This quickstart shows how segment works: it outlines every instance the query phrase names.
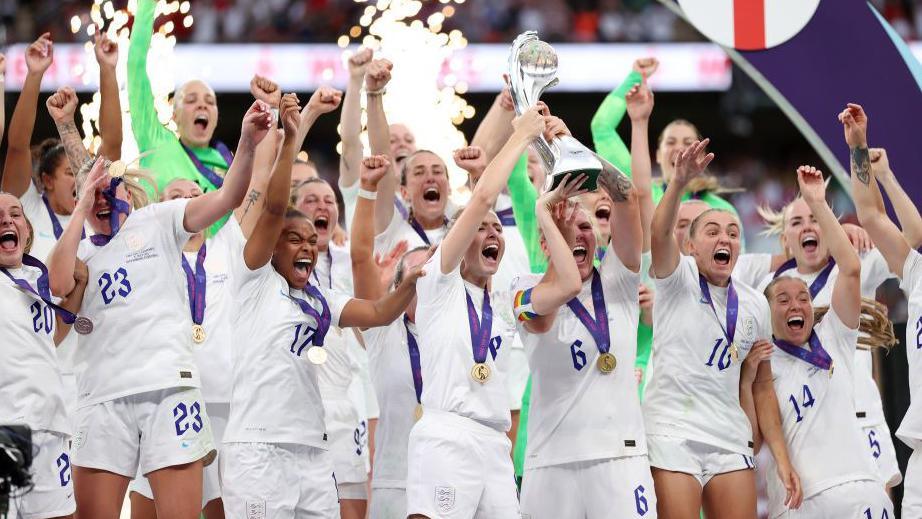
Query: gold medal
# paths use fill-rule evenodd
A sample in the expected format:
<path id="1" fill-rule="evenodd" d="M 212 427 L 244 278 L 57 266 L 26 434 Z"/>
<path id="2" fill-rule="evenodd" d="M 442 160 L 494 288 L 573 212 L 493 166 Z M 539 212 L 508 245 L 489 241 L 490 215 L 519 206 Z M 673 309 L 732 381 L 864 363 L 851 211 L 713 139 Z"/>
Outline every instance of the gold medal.
<path id="1" fill-rule="evenodd" d="M 111 163 L 108 169 L 108 171 L 111 177 L 116 178 L 121 177 L 126 173 L 127 167 L 125 163 L 119 160 L 118 160 Z"/>
<path id="2" fill-rule="evenodd" d="M 830 379 L 833 375 L 834 371 L 834 362 L 831 362 L 830 365 L 829 371 L 829 375 Z"/>
<path id="3" fill-rule="evenodd" d="M 423 414 L 423 405 L 418 403 L 415 407 L 414 412 L 414 421 L 419 421 L 421 418 Z"/>
<path id="4" fill-rule="evenodd" d="M 483 384 L 489 379 L 491 374 L 491 370 L 487 364 L 483 363 L 476 363 L 471 370 L 471 375 L 473 379 L 477 382 Z"/>
<path id="5" fill-rule="evenodd" d="M 730 352 L 731 357 L 734 362 L 738 362 L 739 360 L 739 349 L 736 343 L 734 342 L 735 343 L 731 343 Z"/>
<path id="6" fill-rule="evenodd" d="M 313 346 L 308 349 L 307 354 L 308 360 L 312 363 L 316 365 L 320 365 L 324 364 L 327 360 L 328 355 L 324 348 L 316 346 Z"/>
<path id="7" fill-rule="evenodd" d="M 92 332 L 94 327 L 93 322 L 88 318 L 84 316 L 78 316 L 75 320 L 73 324 L 74 329 L 77 333 L 82 335 L 86 335 Z"/>
<path id="8" fill-rule="evenodd" d="M 197 324 L 193 324 L 192 329 L 192 339 L 196 344 L 200 344 L 204 342 L 206 338 L 206 333 L 204 329 L 201 325 Z"/>
<path id="9" fill-rule="evenodd" d="M 597 362 L 597 367 L 601 373 L 605 374 L 609 374 L 614 370 L 617 365 L 617 361 L 615 356 L 608 352 L 599 355 Z"/>

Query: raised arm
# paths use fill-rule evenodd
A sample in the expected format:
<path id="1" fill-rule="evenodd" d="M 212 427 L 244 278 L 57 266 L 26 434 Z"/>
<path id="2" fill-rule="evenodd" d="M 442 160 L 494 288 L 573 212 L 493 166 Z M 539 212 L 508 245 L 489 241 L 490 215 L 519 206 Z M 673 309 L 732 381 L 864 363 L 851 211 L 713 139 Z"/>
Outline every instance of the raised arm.
<path id="1" fill-rule="evenodd" d="M 273 113 L 273 119 L 270 124 L 273 129 L 256 147 L 253 160 L 253 171 L 245 200 L 235 209 L 234 214 L 244 236 L 248 238 L 259 217 L 264 201 L 264 196 L 271 172 L 278 155 L 278 146 L 281 139 L 280 135 L 282 131 L 276 128 L 278 121 L 274 118 L 278 115 Z M 250 92 L 256 100 L 264 103 L 272 110 L 278 110 L 282 94 L 277 84 L 268 78 L 255 74 L 250 83 Z"/>
<path id="2" fill-rule="evenodd" d="M 132 132 L 141 152 L 153 149 L 160 140 L 177 138 L 161 124 L 157 114 L 151 85 L 147 70 L 148 57 L 152 36 L 157 0 L 138 0 L 131 33 L 127 61 L 127 89 Z"/>
<path id="3" fill-rule="evenodd" d="M 545 193 L 536 203 L 536 213 L 550 257 L 548 272 L 536 286 L 530 289 L 530 309 L 526 310 L 536 316 L 524 322 L 526 329 L 533 333 L 545 333 L 551 328 L 555 319 L 557 309 L 580 293 L 582 282 L 579 271 L 573 256 L 572 245 L 575 228 L 575 215 L 579 208 L 568 204 L 568 198 L 584 193 L 579 189 L 586 178 L 586 174 L 575 177 L 569 176 L 552 191 Z M 516 314 L 522 310 L 517 308 Z"/>
<path id="4" fill-rule="evenodd" d="M 384 58 L 370 62 L 365 75 L 367 101 L 366 105 L 368 137 L 372 155 L 388 155 L 391 162 L 392 174 L 384 177 L 378 185 L 378 198 L 375 209 L 375 232 L 379 233 L 386 229 L 393 216 L 397 184 L 397 176 L 394 170 L 396 162 L 394 157 L 390 156 L 390 138 L 389 127 L 384 110 L 383 101 L 384 91 L 391 76 L 392 63 Z"/>
<path id="5" fill-rule="evenodd" d="M 341 188 L 351 188 L 359 178 L 363 152 L 363 148 L 360 137 L 362 127 L 360 97 L 366 70 L 373 57 L 373 51 L 368 48 L 361 48 L 348 59 L 349 81 L 345 94 L 340 119 L 340 132 L 342 140 L 342 152 L 339 166 L 340 176 L 338 183 Z M 373 225 L 372 221 L 367 222 Z"/>
<path id="6" fill-rule="evenodd" d="M 97 158 L 80 191 L 74 211 L 63 233 L 49 254 L 47 261 L 49 272 L 49 283 L 52 294 L 57 297 L 67 297 L 74 289 L 77 283 L 75 276 L 78 249 L 84 229 L 85 220 L 92 208 L 97 192 L 108 187 L 110 178 L 101 158 Z"/>
<path id="7" fill-rule="evenodd" d="M 73 274 L 75 285 L 71 292 L 61 299 L 59 306 L 77 315 L 82 304 L 88 279 L 88 270 L 86 264 L 79 260 L 75 260 L 75 270 Z M 72 324 L 65 323 L 63 319 L 55 312 L 55 318 L 56 324 L 55 329 L 54 340 L 55 346 L 59 346 L 63 341 L 72 328 Z"/>
<path id="8" fill-rule="evenodd" d="M 912 248 L 906 236 L 914 236 L 922 231 L 918 211 L 895 181 L 887 181 L 893 191 L 891 200 L 903 226 L 902 235 L 886 213 L 882 197 L 877 182 L 883 183 L 880 178 L 874 181 L 876 176 L 892 176 L 885 150 L 868 150 L 867 145 L 867 127 L 868 119 L 861 105 L 849 104 L 838 117 L 843 125 L 846 141 L 850 149 L 851 177 L 852 192 L 859 220 L 886 260 L 890 271 L 901 277 L 906 258 Z M 907 208 L 905 201 L 912 207 Z"/>
<path id="9" fill-rule="evenodd" d="M 337 89 L 327 86 L 321 86 L 316 90 L 300 113 L 300 119 L 296 143 L 296 150 L 300 151 L 310 130 L 313 126 L 320 115 L 334 111 L 340 106 L 343 98 L 343 93 Z"/>
<path id="10" fill-rule="evenodd" d="M 797 171 L 800 193 L 810 209 L 828 245 L 829 250 L 839 270 L 839 274 L 834 284 L 831 302 L 832 307 L 843 323 L 850 328 L 858 328 L 861 309 L 860 277 L 861 265 L 858 255 L 825 199 L 825 184 L 822 172 L 813 167 L 801 166 Z"/>
<path id="11" fill-rule="evenodd" d="M 470 201 L 441 243 L 441 271 L 446 274 L 454 270 L 458 265 L 477 231 L 484 216 L 491 210 L 519 157 L 523 153 L 530 142 L 544 131 L 546 123 L 538 107 L 533 107 L 513 121 L 514 130 L 513 135 L 487 167 L 474 189 Z"/>
<path id="12" fill-rule="evenodd" d="M 0 54 L 0 140 L 1 142 L 5 132 L 5 83 L 6 59 L 4 54 Z"/>
<path id="13" fill-rule="evenodd" d="M 515 114 L 512 99 L 508 87 L 504 87 L 502 91 L 496 98 L 478 127 L 469 145 L 480 147 L 485 153 L 487 161 L 492 160 L 512 134 L 512 120 Z"/>
<path id="14" fill-rule="evenodd" d="M 63 87 L 46 100 L 46 107 L 55 124 L 66 153 L 72 172 L 76 175 L 82 167 L 91 157 L 85 147 L 74 119 L 77 103 L 77 95 L 71 87 Z"/>
<path id="15" fill-rule="evenodd" d="M 648 139 L 649 131 L 649 120 L 654 104 L 654 97 L 644 78 L 642 82 L 634 86 L 625 96 L 627 111 L 631 121 L 631 176 L 637 197 L 639 207 L 641 227 L 643 234 L 643 251 L 650 251 L 651 245 L 650 228 L 653 216 L 654 206 L 652 195 L 652 169 Z"/>
<path id="16" fill-rule="evenodd" d="M 403 313 L 415 294 L 416 282 L 424 273 L 422 269 L 424 265 L 419 265 L 408 270 L 400 285 L 394 290 L 377 300 L 355 299 L 350 300 L 344 307 L 341 314 L 339 323 L 340 327 L 357 327 L 364 328 L 384 326 L 392 322 Z"/>
<path id="17" fill-rule="evenodd" d="M 680 250 L 674 234 L 674 230 L 678 215 L 678 209 L 686 186 L 691 179 L 701 174 L 714 157 L 713 153 L 704 154 L 709 138 L 702 141 L 697 141 L 677 155 L 675 163 L 675 173 L 662 198 L 655 209 L 651 226 L 651 244 L 653 273 L 656 278 L 665 278 L 672 274 L 678 266 L 680 259 Z"/>
<path id="18" fill-rule="evenodd" d="M 27 72 L 23 87 L 11 118 L 7 141 L 7 154 L 3 167 L 3 173 L 0 189 L 20 197 L 27 191 L 32 178 L 32 158 L 30 145 L 36 117 L 38 99 L 43 75 L 53 62 L 53 46 L 49 33 L 45 33 L 27 48 L 25 56 Z"/>
<path id="19" fill-rule="evenodd" d="M 658 68 L 658 61 L 653 57 L 637 59 L 633 64 L 631 72 L 620 85 L 605 98 L 597 110 L 591 122 L 591 128 L 594 146 L 598 154 L 630 176 L 631 172 L 631 154 L 616 131 L 625 113 L 626 107 L 626 94 L 645 77 L 649 78 Z"/>
<path id="20" fill-rule="evenodd" d="M 357 199 L 351 230 L 350 248 L 355 297 L 361 299 L 378 299 L 384 294 L 384 288 L 380 280 L 380 271 L 374 259 L 374 214 L 376 201 L 372 198 L 377 191 L 380 180 L 386 175 L 390 174 L 390 162 L 385 154 L 368 157 L 361 161 L 360 193 Z"/>
<path id="21" fill-rule="evenodd" d="M 99 131 L 101 139 L 99 154 L 113 161 L 120 159 L 123 138 L 121 109 L 119 95 L 119 89 L 116 76 L 116 68 L 118 60 L 118 47 L 116 42 L 110 39 L 106 33 L 98 29 L 94 38 L 94 51 L 100 70 L 100 94 Z"/>
<path id="22" fill-rule="evenodd" d="M 903 189 L 899 183 L 895 175 L 890 168 L 886 150 L 882 148 L 874 148 L 869 150 L 871 165 L 872 175 L 887 194 L 893 206 L 895 213 L 902 228 L 902 233 L 910 248 L 917 248 L 922 246 L 922 217 L 917 206 Z"/>
<path id="23" fill-rule="evenodd" d="M 297 97 L 293 94 L 287 94 L 281 99 L 280 114 L 284 130 L 284 136 L 280 152 L 275 164 L 267 189 L 264 207 L 255 226 L 254 231 L 248 238 L 244 250 L 244 260 L 249 270 L 257 270 L 269 262 L 283 225 L 289 199 L 292 166 L 297 150 L 295 146 L 300 117 Z"/>
<path id="24" fill-rule="evenodd" d="M 190 200 L 186 206 L 183 225 L 187 231 L 193 233 L 201 231 L 241 205 L 251 180 L 256 146 L 263 140 L 271 129 L 272 115 L 269 106 L 260 101 L 255 101 L 245 115 L 241 131 L 241 135 L 233 162 L 230 167 L 221 188 Z"/>

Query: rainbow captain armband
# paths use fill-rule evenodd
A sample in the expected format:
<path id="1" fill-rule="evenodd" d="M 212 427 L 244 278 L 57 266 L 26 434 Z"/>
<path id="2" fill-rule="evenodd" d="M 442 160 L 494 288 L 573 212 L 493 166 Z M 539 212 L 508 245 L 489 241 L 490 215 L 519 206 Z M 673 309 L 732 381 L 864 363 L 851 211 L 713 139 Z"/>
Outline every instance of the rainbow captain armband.
<path id="1" fill-rule="evenodd" d="M 519 321 L 529 321 L 539 317 L 539 314 L 535 313 L 531 302 L 531 299 L 533 288 L 527 288 L 529 289 L 517 291 L 514 298 L 514 314 Z"/>

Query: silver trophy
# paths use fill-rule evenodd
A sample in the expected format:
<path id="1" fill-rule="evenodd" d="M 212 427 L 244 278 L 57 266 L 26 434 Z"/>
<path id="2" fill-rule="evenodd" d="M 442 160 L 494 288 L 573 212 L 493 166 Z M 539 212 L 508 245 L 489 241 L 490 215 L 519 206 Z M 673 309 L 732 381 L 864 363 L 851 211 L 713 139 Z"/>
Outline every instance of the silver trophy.
<path id="1" fill-rule="evenodd" d="M 546 189 L 553 189 L 568 175 L 588 174 L 588 178 L 582 187 L 593 192 L 600 187 L 608 192 L 613 200 L 624 200 L 631 187 L 631 182 L 625 174 L 571 136 L 564 135 L 554 138 L 550 143 L 541 135 L 533 141 L 533 146 L 543 162 L 548 175 Z M 513 42 L 508 61 L 510 89 L 516 113 L 520 115 L 536 104 L 544 91 L 558 84 L 557 76 L 558 60 L 557 54 L 549 44 L 539 39 L 535 31 L 528 31 L 519 35 Z"/>

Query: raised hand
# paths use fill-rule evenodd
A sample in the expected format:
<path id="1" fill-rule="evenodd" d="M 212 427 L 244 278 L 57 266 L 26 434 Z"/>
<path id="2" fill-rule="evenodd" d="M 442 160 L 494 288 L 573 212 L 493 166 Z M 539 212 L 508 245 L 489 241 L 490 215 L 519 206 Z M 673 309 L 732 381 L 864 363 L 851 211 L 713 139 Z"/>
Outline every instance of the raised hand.
<path id="1" fill-rule="evenodd" d="M 112 68 L 116 67 L 118 60 L 118 46 L 116 42 L 109 38 L 106 33 L 97 27 L 94 37 L 94 51 L 96 59 L 100 67 L 106 66 Z"/>
<path id="2" fill-rule="evenodd" d="M 629 90 L 625 97 L 626 103 L 626 108 L 629 116 L 632 121 L 648 120 L 651 114 L 654 104 L 654 97 L 646 82 L 646 75 L 643 80 Z"/>
<path id="3" fill-rule="evenodd" d="M 546 122 L 545 117 L 540 113 L 541 108 L 537 106 L 530 108 L 521 115 L 515 118 L 512 122 L 514 132 L 525 138 L 534 139 L 541 135 L 546 130 Z"/>
<path id="4" fill-rule="evenodd" d="M 842 227 L 848 237 L 849 241 L 858 253 L 862 254 L 874 248 L 874 245 L 867 231 L 861 227 L 857 225 L 849 223 L 843 223 Z"/>
<path id="5" fill-rule="evenodd" d="M 808 204 L 821 203 L 825 202 L 825 183 L 822 172 L 814 167 L 803 165 L 797 169 L 798 182 L 801 195 Z"/>
<path id="6" fill-rule="evenodd" d="M 549 211 L 563 202 L 566 202 L 569 198 L 578 196 L 588 192 L 580 186 L 589 178 L 586 174 L 575 175 L 569 174 L 555 188 L 542 194 L 539 200 Z"/>
<path id="7" fill-rule="evenodd" d="M 469 146 L 454 151 L 453 158 L 456 165 L 470 174 L 478 177 L 485 169 L 487 165 L 487 159 L 483 149 L 477 146 Z"/>
<path id="8" fill-rule="evenodd" d="M 543 134 L 544 138 L 549 142 L 562 135 L 572 135 L 570 131 L 562 119 L 552 115 L 545 116 L 546 128 Z"/>
<path id="9" fill-rule="evenodd" d="M 390 162 L 387 155 L 375 155 L 364 158 L 361 163 L 360 172 L 360 176 L 361 188 L 371 191 L 376 190 L 379 182 L 389 171 Z"/>
<path id="10" fill-rule="evenodd" d="M 282 94 L 278 84 L 267 78 L 257 74 L 251 79 L 250 86 L 250 90 L 254 98 L 267 104 L 272 108 L 279 107 Z"/>
<path id="11" fill-rule="evenodd" d="M 640 73 L 644 78 L 648 78 L 654 74 L 658 68 L 659 64 L 658 60 L 652 56 L 635 60 L 632 66 L 633 70 Z"/>
<path id="12" fill-rule="evenodd" d="M 840 122 L 843 124 L 846 141 L 850 148 L 867 147 L 867 133 L 868 119 L 866 114 L 861 106 L 853 103 L 848 103 L 846 107 L 838 116 Z"/>
<path id="13" fill-rule="evenodd" d="M 397 266 L 400 260 L 409 248 L 407 240 L 401 240 L 395 245 L 393 249 L 384 255 L 376 254 L 375 258 L 375 262 L 379 270 L 380 276 L 380 280 L 383 290 L 387 292 L 390 284 L 394 281 Z"/>
<path id="14" fill-rule="evenodd" d="M 51 39 L 50 33 L 43 33 L 36 41 L 29 45 L 26 51 L 26 60 L 27 70 L 31 73 L 43 74 L 49 68 L 53 61 L 53 43 Z"/>
<path id="15" fill-rule="evenodd" d="M 653 290 L 641 283 L 638 290 L 639 305 L 641 310 L 641 319 L 644 324 L 648 326 L 653 326 L 653 309 L 655 296 Z"/>
<path id="16" fill-rule="evenodd" d="M 366 92 L 377 93 L 381 92 L 387 85 L 391 78 L 391 73 L 393 65 L 388 59 L 375 59 L 367 66 L 365 77 L 365 82 Z"/>
<path id="17" fill-rule="evenodd" d="M 62 87 L 54 94 L 49 97 L 46 101 L 46 106 L 51 116 L 56 123 L 70 122 L 74 120 L 77 104 L 77 96 L 74 90 L 70 87 Z"/>
<path id="18" fill-rule="evenodd" d="M 308 110 L 312 111 L 318 115 L 328 113 L 338 108 L 342 100 L 343 92 L 328 86 L 320 86 L 314 93 L 309 100 L 307 106 Z"/>
<path id="19" fill-rule="evenodd" d="M 510 88 L 509 86 L 505 86 L 502 90 L 498 97 L 500 105 L 504 110 L 509 111 L 514 111 L 514 104 Z"/>
<path id="20" fill-rule="evenodd" d="M 348 66 L 350 77 L 353 80 L 361 81 L 365 76 L 368 66 L 371 62 L 373 57 L 373 53 L 372 49 L 363 47 L 354 53 L 348 60 Z"/>
<path id="21" fill-rule="evenodd" d="M 886 150 L 883 148 L 869 148 L 869 154 L 870 168 L 875 178 L 880 181 L 893 180 L 894 174 L 890 168 L 888 156 Z"/>
<path id="22" fill-rule="evenodd" d="M 426 260 L 418 265 L 408 269 L 405 273 L 401 282 L 401 286 L 407 283 L 415 284 L 418 279 L 426 275 L 425 271 L 423 270 L 429 260 L 435 251 L 434 245 L 428 252 Z"/>
<path id="23" fill-rule="evenodd" d="M 92 209 L 95 199 L 97 190 L 102 190 L 108 187 L 110 179 L 107 168 L 105 166 L 105 161 L 102 157 L 98 157 L 94 163 L 83 184 L 79 199 L 77 201 L 77 210 L 81 210 L 87 215 Z"/>
<path id="24" fill-rule="evenodd" d="M 298 97 L 293 92 L 282 96 L 280 104 L 280 117 L 286 138 L 297 136 L 300 120 L 300 109 Z"/>
<path id="25" fill-rule="evenodd" d="M 271 110 L 268 104 L 257 99 L 251 106 L 246 113 L 243 120 L 242 125 L 240 143 L 254 148 L 265 138 L 272 126 L 272 117 Z"/>
<path id="26" fill-rule="evenodd" d="M 715 157 L 713 153 L 706 153 L 706 148 L 709 143 L 709 138 L 702 141 L 696 141 L 681 152 L 677 154 L 675 161 L 675 173 L 673 178 L 673 182 L 684 188 L 690 180 L 701 174 Z"/>

